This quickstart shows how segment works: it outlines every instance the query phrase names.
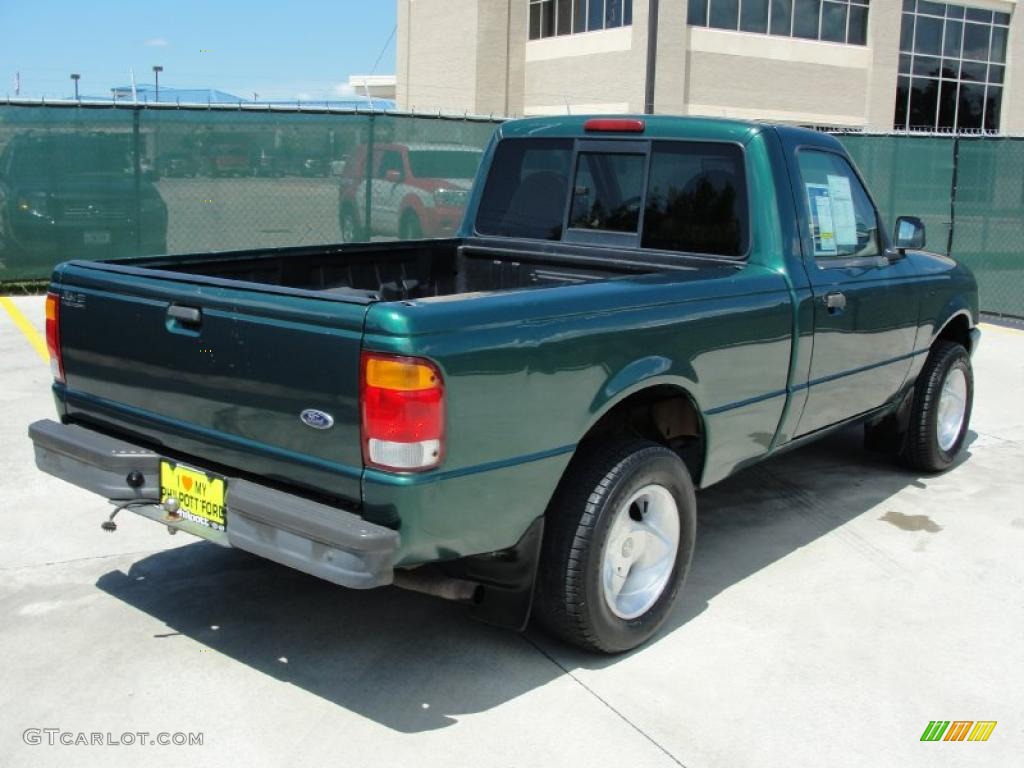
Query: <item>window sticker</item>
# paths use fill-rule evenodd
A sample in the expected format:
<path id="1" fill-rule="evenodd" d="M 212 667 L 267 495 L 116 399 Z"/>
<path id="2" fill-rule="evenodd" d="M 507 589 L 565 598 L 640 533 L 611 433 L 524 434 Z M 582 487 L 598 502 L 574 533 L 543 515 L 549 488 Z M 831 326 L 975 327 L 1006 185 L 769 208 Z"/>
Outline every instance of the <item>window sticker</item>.
<path id="1" fill-rule="evenodd" d="M 825 184 L 806 183 L 806 185 L 811 216 L 811 232 L 814 245 L 814 254 L 835 256 L 838 252 L 836 241 L 830 190 L 829 186 Z"/>
<path id="2" fill-rule="evenodd" d="M 856 249 L 858 243 L 855 211 L 851 188 L 850 179 L 846 176 L 828 174 L 827 179 L 831 202 L 831 208 L 835 237 L 835 241 L 838 246 L 848 246 Z"/>

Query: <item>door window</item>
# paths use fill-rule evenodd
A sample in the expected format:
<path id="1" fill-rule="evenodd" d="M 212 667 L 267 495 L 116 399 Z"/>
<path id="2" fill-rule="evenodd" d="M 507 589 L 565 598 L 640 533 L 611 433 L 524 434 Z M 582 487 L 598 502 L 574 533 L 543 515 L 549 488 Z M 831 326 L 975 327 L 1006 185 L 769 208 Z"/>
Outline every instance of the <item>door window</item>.
<path id="1" fill-rule="evenodd" d="M 401 153 L 394 151 L 385 151 L 379 165 L 378 178 L 386 179 L 389 172 L 397 171 L 400 179 L 403 175 L 403 163 Z"/>
<path id="2" fill-rule="evenodd" d="M 874 207 L 866 191 L 847 160 L 840 155 L 824 151 L 804 150 L 797 155 L 803 183 L 803 194 L 815 260 L 826 262 L 831 259 L 874 257 L 881 254 L 878 218 Z"/>

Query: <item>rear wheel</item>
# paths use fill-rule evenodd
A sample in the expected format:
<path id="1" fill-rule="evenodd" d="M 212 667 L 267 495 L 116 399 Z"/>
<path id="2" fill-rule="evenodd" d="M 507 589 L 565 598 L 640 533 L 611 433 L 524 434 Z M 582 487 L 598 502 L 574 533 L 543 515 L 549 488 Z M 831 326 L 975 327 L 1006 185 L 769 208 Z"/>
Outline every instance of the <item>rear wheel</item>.
<path id="1" fill-rule="evenodd" d="M 564 640 L 588 650 L 613 653 L 632 649 L 649 639 L 665 621 L 677 597 L 692 559 L 696 524 L 696 502 L 688 471 L 677 455 L 661 445 L 641 440 L 628 440 L 584 450 L 574 460 L 547 513 L 536 599 L 537 618 L 547 629 Z"/>
<path id="2" fill-rule="evenodd" d="M 422 225 L 417 215 L 413 212 L 409 210 L 402 218 L 399 231 L 399 237 L 403 240 L 414 240 L 422 238 Z"/>
<path id="3" fill-rule="evenodd" d="M 351 208 L 345 208 L 342 212 L 339 224 L 340 224 L 341 236 L 343 242 L 357 242 L 362 240 L 361 229 L 357 220 L 355 210 Z"/>
<path id="4" fill-rule="evenodd" d="M 913 469 L 926 472 L 940 472 L 952 466 L 965 441 L 973 405 L 974 382 L 970 358 L 965 347 L 952 342 L 938 341 L 931 352 L 916 385 L 903 453 L 904 460 Z"/>

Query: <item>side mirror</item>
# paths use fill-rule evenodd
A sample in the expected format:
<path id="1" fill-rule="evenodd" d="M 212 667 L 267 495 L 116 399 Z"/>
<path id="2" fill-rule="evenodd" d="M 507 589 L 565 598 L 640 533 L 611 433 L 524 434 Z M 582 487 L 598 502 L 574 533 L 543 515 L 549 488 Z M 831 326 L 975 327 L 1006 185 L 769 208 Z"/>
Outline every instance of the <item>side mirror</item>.
<path id="1" fill-rule="evenodd" d="M 924 247 L 926 242 L 925 226 L 920 218 L 908 216 L 898 217 L 896 222 L 893 241 L 893 247 L 902 251 L 909 249 L 920 249 Z"/>
<path id="2" fill-rule="evenodd" d="M 396 169 L 393 169 L 386 171 L 385 178 L 388 182 L 395 183 L 399 183 L 402 179 L 402 174 L 400 170 Z"/>

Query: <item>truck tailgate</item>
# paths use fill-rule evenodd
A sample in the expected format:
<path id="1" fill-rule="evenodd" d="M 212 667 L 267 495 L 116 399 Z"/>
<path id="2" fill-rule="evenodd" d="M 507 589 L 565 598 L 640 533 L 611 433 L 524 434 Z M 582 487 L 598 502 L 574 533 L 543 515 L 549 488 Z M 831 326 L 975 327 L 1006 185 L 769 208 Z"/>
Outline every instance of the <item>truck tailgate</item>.
<path id="1" fill-rule="evenodd" d="M 270 292 L 224 281 L 217 285 L 166 272 L 121 271 L 98 264 L 69 263 L 59 268 L 60 328 L 66 387 L 56 387 L 68 418 L 145 440 L 158 449 L 287 484 L 300 486 L 344 501 L 359 502 L 362 467 L 358 397 L 359 360 L 366 301 L 286 291 Z M 300 414 L 310 409 L 320 412 L 301 420 Z"/>

